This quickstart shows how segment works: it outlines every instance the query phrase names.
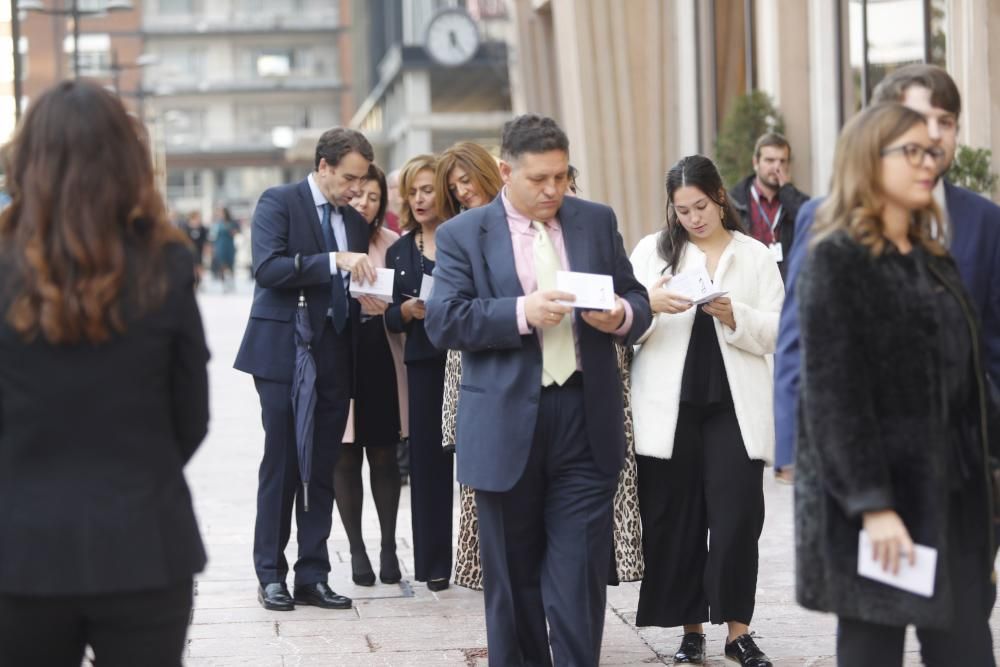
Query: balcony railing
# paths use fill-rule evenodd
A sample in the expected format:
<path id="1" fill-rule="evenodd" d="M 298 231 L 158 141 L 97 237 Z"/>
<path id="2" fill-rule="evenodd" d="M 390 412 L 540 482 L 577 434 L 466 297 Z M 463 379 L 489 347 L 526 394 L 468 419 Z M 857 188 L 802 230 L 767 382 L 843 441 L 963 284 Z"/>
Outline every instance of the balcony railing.
<path id="1" fill-rule="evenodd" d="M 187 36 L 201 34 L 252 34 L 263 33 L 279 30 L 285 32 L 326 32 L 345 28 L 340 21 L 338 12 L 334 9 L 297 12 L 263 12 L 259 13 L 237 12 L 225 14 L 181 15 L 168 15 L 146 14 L 143 18 L 143 29 L 146 34 L 152 36 Z"/>

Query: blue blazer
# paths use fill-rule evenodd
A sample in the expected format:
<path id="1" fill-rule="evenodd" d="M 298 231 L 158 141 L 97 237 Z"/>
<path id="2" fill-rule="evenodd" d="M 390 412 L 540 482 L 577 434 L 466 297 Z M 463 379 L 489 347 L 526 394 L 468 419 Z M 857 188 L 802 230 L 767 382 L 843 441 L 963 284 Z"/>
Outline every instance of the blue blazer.
<path id="1" fill-rule="evenodd" d="M 980 316 L 986 370 L 994 382 L 1000 382 L 1000 208 L 989 200 L 971 191 L 951 184 L 946 181 L 944 185 L 946 205 L 951 227 L 951 253 L 955 260 L 964 285 Z M 800 365 L 798 310 L 796 301 L 795 282 L 807 256 L 810 229 L 814 221 L 816 210 L 823 200 L 818 198 L 809 201 L 800 210 L 796 221 L 797 235 L 787 263 L 785 300 L 780 318 L 775 363 L 775 379 L 774 398 L 776 447 L 775 466 L 780 467 L 794 463 Z"/>
<path id="2" fill-rule="evenodd" d="M 298 183 L 273 187 L 263 193 L 254 212 L 251 235 L 254 278 L 256 282 L 248 324 L 234 365 L 236 369 L 270 381 L 291 383 L 295 361 L 294 319 L 300 291 L 304 291 L 313 332 L 321 332 L 331 301 L 331 279 L 329 259 L 312 196 L 307 179 Z M 367 253 L 369 242 L 368 225 L 361 215 L 349 206 L 342 209 L 349 246 L 345 251 Z M 361 309 L 356 300 L 349 299 L 351 319 L 357 321 Z M 351 327 L 355 335 L 358 327 Z"/>
<path id="3" fill-rule="evenodd" d="M 498 492 L 510 490 L 523 474 L 533 440 L 541 391 L 542 355 L 537 334 L 519 335 L 515 300 L 524 294 L 516 270 L 510 231 L 500 195 L 491 204 L 461 213 L 440 227 L 436 235 L 437 248 L 434 291 L 427 304 L 426 331 L 431 342 L 440 349 L 455 349 L 464 352 L 457 418 L 457 452 L 459 481 L 476 489 Z M 635 278 L 618 230 L 615 215 L 609 207 L 580 199 L 566 197 L 558 213 L 571 270 L 612 275 L 616 293 L 631 304 L 634 320 L 622 343 L 632 345 L 651 324 L 651 312 L 646 290 Z M 625 451 L 623 397 L 613 336 L 598 331 L 576 316 L 575 325 L 582 367 L 587 436 L 597 467 L 609 475 L 621 470 Z"/>

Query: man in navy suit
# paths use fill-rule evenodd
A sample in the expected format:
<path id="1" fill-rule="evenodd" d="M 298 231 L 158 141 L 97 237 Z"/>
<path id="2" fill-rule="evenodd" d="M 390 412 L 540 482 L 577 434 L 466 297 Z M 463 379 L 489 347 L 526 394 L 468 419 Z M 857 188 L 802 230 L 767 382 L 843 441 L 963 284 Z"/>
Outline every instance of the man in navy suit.
<path id="1" fill-rule="evenodd" d="M 993 381 L 1000 382 L 1000 208 L 980 195 L 947 182 L 944 177 L 955 157 L 961 98 L 953 79 L 942 69 L 933 65 L 915 64 L 896 69 L 880 82 L 873 94 L 873 103 L 899 102 L 923 114 L 927 120 L 930 138 L 943 152 L 934 194 L 943 215 L 937 226 L 937 235 L 954 257 L 964 284 L 977 308 L 981 323 L 985 355 L 984 362 Z M 795 293 L 795 280 L 807 257 L 810 229 L 822 200 L 814 199 L 803 206 L 796 221 L 797 235 L 787 263 L 786 294 L 780 321 L 775 363 L 775 385 L 776 469 L 794 463 L 800 365 L 798 311 Z"/>
<path id="2" fill-rule="evenodd" d="M 326 544 L 331 528 L 334 495 L 332 479 L 336 456 L 345 429 L 353 383 L 353 336 L 360 313 L 358 304 L 347 296 L 349 280 L 373 280 L 375 273 L 367 256 L 369 234 L 365 220 L 347 203 L 359 194 L 374 153 L 365 136 L 351 129 L 335 128 L 322 134 L 315 151 L 315 171 L 299 183 L 270 188 L 261 195 L 252 220 L 252 247 L 255 290 L 249 320 L 234 368 L 252 374 L 260 400 L 265 434 L 264 453 L 260 468 L 254 546 L 254 565 L 259 582 L 258 599 L 265 609 L 288 612 L 297 603 L 340 609 L 351 608 L 351 599 L 332 592 L 327 583 L 330 563 Z M 295 366 L 295 314 L 300 295 L 305 297 L 314 334 L 311 348 L 317 366 L 315 428 L 308 512 L 303 509 L 290 390 Z M 290 595 L 285 583 L 288 567 L 284 553 L 290 534 L 293 505 L 295 510 L 298 542 L 294 595 Z"/>
<path id="3" fill-rule="evenodd" d="M 568 139 L 552 119 L 527 114 L 510 121 L 503 130 L 500 171 L 506 186 L 492 204 L 460 214 L 438 229 L 435 285 L 427 306 L 425 328 L 434 346 L 463 351 L 463 373 L 458 406 L 456 448 L 459 480 L 476 490 L 484 584 L 490 665 L 584 665 L 597 665 L 600 652 L 612 536 L 613 498 L 625 451 L 622 390 L 613 343 L 632 344 L 650 326 L 651 312 L 646 291 L 634 277 L 611 208 L 564 195 L 568 182 Z M 580 312 L 563 303 L 574 296 L 553 289 L 558 269 L 612 275 L 616 300 L 611 311 Z"/>

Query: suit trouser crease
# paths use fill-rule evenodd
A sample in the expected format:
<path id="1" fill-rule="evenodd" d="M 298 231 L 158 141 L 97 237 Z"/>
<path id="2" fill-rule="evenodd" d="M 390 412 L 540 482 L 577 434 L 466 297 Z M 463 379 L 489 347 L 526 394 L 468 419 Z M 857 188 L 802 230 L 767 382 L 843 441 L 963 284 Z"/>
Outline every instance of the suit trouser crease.
<path id="1" fill-rule="evenodd" d="M 643 546 L 646 571 L 640 590 L 636 625 L 665 627 L 733 621 L 749 624 L 753 616 L 758 568 L 758 542 L 764 522 L 763 461 L 748 459 L 732 403 L 704 408 L 681 403 L 671 460 L 637 455 L 639 508 L 643 527 Z"/>
<path id="2" fill-rule="evenodd" d="M 567 665 L 596 665 L 600 654 L 613 529 L 613 499 L 618 477 L 601 472 L 594 462 L 586 432 L 582 389 L 576 386 L 542 391 L 534 440 L 523 475 L 509 492 L 475 492 L 479 519 L 490 665 Z"/>
<path id="3" fill-rule="evenodd" d="M 951 583 L 953 606 L 950 627 L 945 629 L 917 627 L 916 631 L 923 663 L 929 667 L 947 667 L 954 665 L 992 666 L 996 664 L 989 620 L 996 598 L 996 586 L 990 582 L 990 563 L 987 557 L 986 535 L 978 527 L 984 491 L 982 484 L 968 484 L 960 491 L 951 493 L 949 512 L 948 575 Z M 902 665 L 906 628 L 841 617 L 838 624 L 837 645 L 838 665 L 876 665 L 887 667 Z"/>
<path id="4" fill-rule="evenodd" d="M 415 580 L 422 581 L 437 579 L 450 579 L 453 559 L 452 540 L 454 485 L 453 455 L 444 452 L 442 445 L 441 418 L 444 386 L 445 360 L 443 356 L 439 359 L 407 363 L 409 414 L 410 479 L 412 534 L 413 541 Z"/>
<path id="5" fill-rule="evenodd" d="M 290 536 L 292 512 L 294 508 L 299 555 L 295 565 L 295 586 L 327 581 L 330 565 L 327 544 L 331 529 L 334 497 L 333 474 L 348 415 L 351 380 L 350 328 L 338 335 L 327 319 L 312 349 L 317 368 L 315 420 L 312 465 L 309 486 L 309 512 L 304 510 L 293 414 L 291 407 L 291 385 L 255 377 L 255 384 L 260 398 L 265 436 L 264 454 L 260 465 L 254 547 L 254 559 L 257 576 L 262 584 L 284 582 L 288 571 L 288 564 L 284 552 Z"/>

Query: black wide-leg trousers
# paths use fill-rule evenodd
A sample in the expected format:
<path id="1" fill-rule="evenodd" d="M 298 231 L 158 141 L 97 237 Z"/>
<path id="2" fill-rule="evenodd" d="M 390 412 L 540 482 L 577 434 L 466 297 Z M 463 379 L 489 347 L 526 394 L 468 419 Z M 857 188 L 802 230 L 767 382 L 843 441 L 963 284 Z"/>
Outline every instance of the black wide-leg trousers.
<path id="1" fill-rule="evenodd" d="M 681 403 L 671 459 L 637 456 L 639 509 L 642 522 L 645 575 L 641 585 L 636 625 L 670 627 L 708 622 L 719 624 L 730 620 L 749 624 L 753 616 L 758 567 L 758 542 L 764 522 L 763 461 L 748 458 L 732 403 L 704 408 Z"/>
<path id="2" fill-rule="evenodd" d="M 442 410 L 445 368 L 445 356 L 438 358 L 407 363 L 409 415 L 410 478 L 411 510 L 415 578 L 418 582 L 450 578 L 453 560 L 452 537 L 454 485 L 454 455 L 444 452 L 442 445 Z"/>

